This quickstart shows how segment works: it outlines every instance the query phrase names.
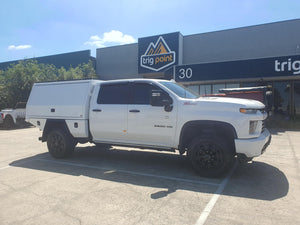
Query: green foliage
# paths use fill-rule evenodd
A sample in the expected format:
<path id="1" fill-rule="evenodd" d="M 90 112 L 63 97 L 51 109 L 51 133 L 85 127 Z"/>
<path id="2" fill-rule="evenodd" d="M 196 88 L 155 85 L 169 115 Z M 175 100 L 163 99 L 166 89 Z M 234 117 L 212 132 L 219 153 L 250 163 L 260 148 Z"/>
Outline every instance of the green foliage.
<path id="1" fill-rule="evenodd" d="M 14 107 L 16 103 L 21 101 L 25 102 L 27 101 L 32 87 L 35 82 L 41 82 L 62 80 L 85 79 L 91 79 L 96 78 L 96 73 L 92 62 L 90 61 L 86 64 L 82 64 L 74 68 L 70 67 L 69 69 L 61 68 L 57 68 L 53 65 L 47 64 L 43 64 L 39 63 L 35 60 L 24 60 L 19 62 L 16 64 L 12 64 L 5 71 L 0 70 L 0 109 L 10 107 L 10 108 Z"/>

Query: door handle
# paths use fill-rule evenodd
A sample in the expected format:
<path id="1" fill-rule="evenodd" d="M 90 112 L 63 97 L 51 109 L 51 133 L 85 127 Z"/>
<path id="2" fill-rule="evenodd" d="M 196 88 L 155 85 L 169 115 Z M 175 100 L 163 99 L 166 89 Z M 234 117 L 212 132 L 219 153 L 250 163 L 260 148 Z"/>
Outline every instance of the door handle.
<path id="1" fill-rule="evenodd" d="M 133 109 L 135 110 L 129 110 L 129 112 L 135 113 L 139 113 L 141 111 L 139 110 Z"/>
<path id="2" fill-rule="evenodd" d="M 96 112 L 101 112 L 103 110 L 99 109 L 94 109 L 91 111 Z"/>

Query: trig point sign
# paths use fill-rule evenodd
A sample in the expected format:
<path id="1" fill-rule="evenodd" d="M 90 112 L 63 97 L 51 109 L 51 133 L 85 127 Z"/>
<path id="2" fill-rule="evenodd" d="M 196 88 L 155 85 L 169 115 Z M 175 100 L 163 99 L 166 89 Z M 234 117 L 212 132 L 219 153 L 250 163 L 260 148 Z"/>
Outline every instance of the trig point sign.
<path id="1" fill-rule="evenodd" d="M 179 61 L 179 57 L 180 43 L 180 38 L 181 34 L 178 32 L 173 33 L 143 38 L 139 38 L 138 42 L 139 52 L 139 65 L 138 67 L 139 73 L 151 73 L 156 72 L 163 71 L 172 66 L 177 65 Z"/>

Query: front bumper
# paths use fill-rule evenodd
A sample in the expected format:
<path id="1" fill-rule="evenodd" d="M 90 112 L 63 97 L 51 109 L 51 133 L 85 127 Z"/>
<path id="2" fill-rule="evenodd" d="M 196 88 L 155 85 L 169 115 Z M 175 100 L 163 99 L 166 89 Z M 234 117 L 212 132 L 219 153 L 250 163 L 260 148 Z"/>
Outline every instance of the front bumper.
<path id="1" fill-rule="evenodd" d="M 250 139 L 235 139 L 235 143 L 236 151 L 237 154 L 243 154 L 248 157 L 255 157 L 259 156 L 264 153 L 267 147 L 270 143 L 271 139 L 271 135 L 267 129 L 265 129 L 263 133 L 261 133 L 259 137 Z"/>

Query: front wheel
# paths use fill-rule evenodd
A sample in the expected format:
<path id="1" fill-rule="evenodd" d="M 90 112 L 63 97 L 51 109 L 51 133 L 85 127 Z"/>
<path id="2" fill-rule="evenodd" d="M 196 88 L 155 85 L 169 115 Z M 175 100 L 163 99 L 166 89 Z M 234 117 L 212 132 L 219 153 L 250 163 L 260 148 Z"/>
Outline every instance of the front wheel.
<path id="1" fill-rule="evenodd" d="M 64 158 L 70 155 L 74 150 L 76 143 L 73 137 L 67 133 L 63 130 L 59 129 L 55 129 L 50 132 L 47 137 L 47 146 L 50 154 L 55 158 Z"/>
<path id="2" fill-rule="evenodd" d="M 227 172 L 232 165 L 234 157 L 234 154 L 232 150 L 226 142 L 215 137 L 196 137 L 191 143 L 188 149 L 188 157 L 191 162 L 192 166 L 197 173 L 202 176 L 211 177 L 215 177 L 220 176 Z"/>

